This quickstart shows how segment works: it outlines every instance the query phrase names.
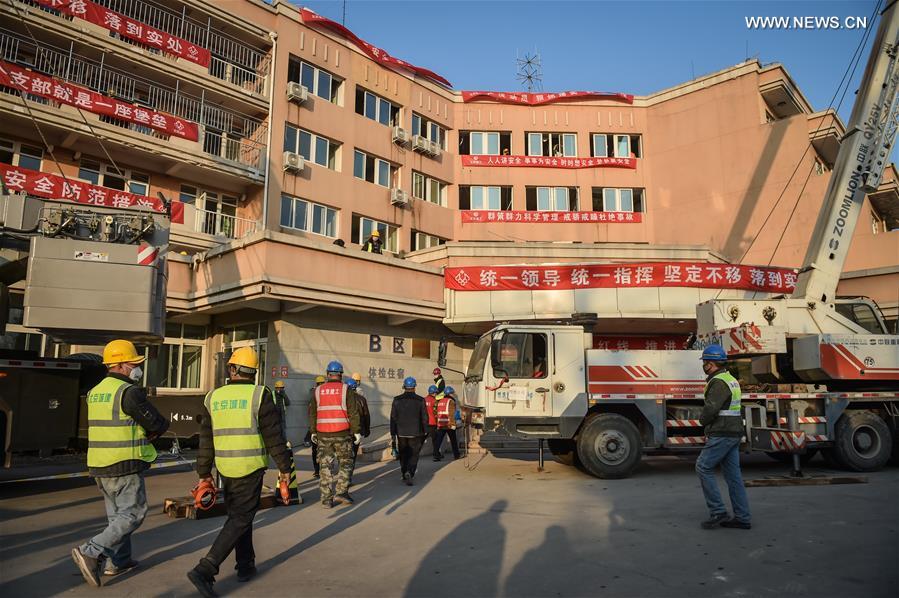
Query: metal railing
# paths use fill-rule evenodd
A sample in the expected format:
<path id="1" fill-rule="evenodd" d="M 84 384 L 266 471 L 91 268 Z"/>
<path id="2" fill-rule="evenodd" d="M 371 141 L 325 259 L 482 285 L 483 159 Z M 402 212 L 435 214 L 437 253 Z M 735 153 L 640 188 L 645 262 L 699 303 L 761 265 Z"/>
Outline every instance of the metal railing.
<path id="1" fill-rule="evenodd" d="M 194 231 L 215 236 L 221 236 L 233 239 L 240 239 L 256 231 L 259 226 L 259 222 L 249 219 L 197 208 L 195 218 Z"/>
<path id="2" fill-rule="evenodd" d="M 201 140 L 205 153 L 258 169 L 265 146 L 267 122 L 233 110 L 226 110 L 205 100 L 205 89 L 200 97 L 182 91 L 178 82 L 172 88 L 105 65 L 102 56 L 99 62 L 73 53 L 74 43 L 67 51 L 30 40 L 8 30 L 0 29 L 0 58 L 70 82 L 116 98 L 180 117 L 202 125 Z M 115 119 L 112 124 L 146 133 L 146 127 Z"/>

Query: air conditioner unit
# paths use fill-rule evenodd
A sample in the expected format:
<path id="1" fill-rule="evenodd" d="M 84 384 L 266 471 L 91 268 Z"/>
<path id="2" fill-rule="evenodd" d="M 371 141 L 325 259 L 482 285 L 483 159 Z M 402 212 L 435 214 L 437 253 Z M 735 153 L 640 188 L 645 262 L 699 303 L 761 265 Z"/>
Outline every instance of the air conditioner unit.
<path id="1" fill-rule="evenodd" d="M 285 151 L 283 155 L 283 169 L 286 171 L 295 172 L 299 172 L 303 170 L 305 166 L 305 161 L 303 157 L 297 153 Z"/>
<path id="2" fill-rule="evenodd" d="M 401 127 L 397 126 L 393 126 L 392 137 L 393 141 L 400 144 L 404 144 L 408 142 L 409 137 L 407 131 Z"/>
<path id="3" fill-rule="evenodd" d="M 308 99 L 308 89 L 296 82 L 288 82 L 287 87 L 287 99 L 292 102 L 301 103 Z"/>
<path id="4" fill-rule="evenodd" d="M 412 138 L 412 147 L 413 151 L 419 151 L 424 153 L 428 153 L 430 149 L 430 143 L 428 139 L 422 136 L 418 135 L 414 135 Z"/>
<path id="5" fill-rule="evenodd" d="M 391 195 L 390 200 L 392 205 L 403 207 L 407 207 L 410 203 L 410 199 L 408 193 L 401 189 L 397 188 L 393 188 L 391 191 Z"/>
<path id="6" fill-rule="evenodd" d="M 436 157 L 440 156 L 441 152 L 441 148 L 439 143 L 435 141 L 429 141 L 429 149 L 428 153 Z"/>

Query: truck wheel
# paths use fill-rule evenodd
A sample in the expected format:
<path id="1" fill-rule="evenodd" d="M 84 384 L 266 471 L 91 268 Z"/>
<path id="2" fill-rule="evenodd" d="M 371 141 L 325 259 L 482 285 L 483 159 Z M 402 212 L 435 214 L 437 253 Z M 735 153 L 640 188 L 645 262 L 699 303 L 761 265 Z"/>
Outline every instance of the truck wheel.
<path id="1" fill-rule="evenodd" d="M 847 411 L 837 423 L 835 433 L 836 437 L 834 448 L 836 458 L 850 470 L 859 471 L 876 471 L 883 467 L 891 455 L 892 439 L 889 429 L 884 421 L 872 411 Z"/>
<path id="2" fill-rule="evenodd" d="M 557 461 L 565 465 L 572 466 L 575 464 L 576 450 L 575 441 L 566 439 L 548 439 L 547 444 L 550 451 Z"/>
<path id="3" fill-rule="evenodd" d="M 642 443 L 639 431 L 631 421 L 620 415 L 607 413 L 590 418 L 581 430 L 577 439 L 577 455 L 584 468 L 591 474 L 599 478 L 618 479 L 627 477 L 635 470 L 642 456 Z"/>

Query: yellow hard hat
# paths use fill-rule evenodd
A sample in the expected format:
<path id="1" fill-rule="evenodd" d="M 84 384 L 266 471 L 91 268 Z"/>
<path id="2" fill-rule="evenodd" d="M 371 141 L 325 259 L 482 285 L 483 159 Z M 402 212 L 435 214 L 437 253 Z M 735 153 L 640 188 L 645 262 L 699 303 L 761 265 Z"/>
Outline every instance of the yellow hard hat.
<path id="1" fill-rule="evenodd" d="M 140 363 L 144 361 L 145 357 L 138 354 L 133 343 L 127 340 L 116 339 L 110 342 L 104 347 L 103 356 L 103 363 L 106 365 L 111 365 L 123 363 Z"/>
<path id="2" fill-rule="evenodd" d="M 233 352 L 228 362 L 229 365 L 236 365 L 251 369 L 258 369 L 259 363 L 258 356 L 255 350 L 250 347 L 241 347 Z"/>
<path id="3" fill-rule="evenodd" d="M 317 377 L 316 375 L 315 382 L 317 384 L 323 384 L 326 380 L 324 376 L 322 375 L 318 375 Z"/>
<path id="4" fill-rule="evenodd" d="M 352 379 L 360 383 L 362 378 L 360 373 L 356 372 L 355 371 L 352 375 Z"/>
<path id="5" fill-rule="evenodd" d="M 275 382 L 274 386 L 277 390 L 278 389 L 284 388 L 285 385 L 283 381 L 279 380 Z"/>
<path id="6" fill-rule="evenodd" d="M 372 234 L 373 237 L 380 237 L 380 233 L 377 229 L 373 231 Z"/>

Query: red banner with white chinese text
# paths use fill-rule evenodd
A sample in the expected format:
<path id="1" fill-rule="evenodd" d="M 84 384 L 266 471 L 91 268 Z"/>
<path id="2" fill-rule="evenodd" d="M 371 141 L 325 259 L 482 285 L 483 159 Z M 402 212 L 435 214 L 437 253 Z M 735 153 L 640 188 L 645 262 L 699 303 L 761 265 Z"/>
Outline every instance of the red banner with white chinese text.
<path id="1" fill-rule="evenodd" d="M 495 222 L 560 224 L 565 223 L 619 223 L 626 224 L 642 222 L 642 212 L 555 211 L 523 211 L 501 210 L 461 210 L 461 223 L 491 223 Z"/>
<path id="2" fill-rule="evenodd" d="M 159 199 L 95 185 L 71 178 L 67 180 L 61 176 L 12 166 L 0 162 L 0 178 L 9 193 L 26 193 L 34 196 L 72 201 L 79 203 L 111 208 L 145 209 L 164 214 L 166 211 L 164 203 Z M 172 202 L 171 223 L 184 223 L 184 204 L 179 201 Z"/>
<path id="3" fill-rule="evenodd" d="M 795 269 L 741 265 L 681 262 L 621 264 L 534 266 L 476 266 L 445 269 L 445 287 L 456 291 L 520 291 L 658 287 L 682 287 L 744 290 L 771 293 L 793 293 L 798 276 Z"/>
<path id="4" fill-rule="evenodd" d="M 39 4 L 59 11 L 65 14 L 85 20 L 165 53 L 180 57 L 205 67 L 210 64 L 210 52 L 185 40 L 106 8 L 88 0 L 34 0 Z"/>
<path id="5" fill-rule="evenodd" d="M 473 167 L 532 167 L 566 169 L 599 168 L 613 168 L 636 169 L 637 158 L 599 157 L 579 158 L 505 155 L 498 156 L 492 155 L 461 155 L 462 166 Z"/>
<path id="6" fill-rule="evenodd" d="M 503 92 L 481 91 L 462 91 L 463 102 L 485 101 L 534 106 L 573 100 L 612 100 L 632 104 L 634 95 L 615 92 L 583 91 L 571 91 L 554 93 L 534 92 Z"/>
<path id="7" fill-rule="evenodd" d="M 0 60 L 0 85 L 20 90 L 26 93 L 43 97 L 53 101 L 81 108 L 90 112 L 107 116 L 141 125 L 171 135 L 194 141 L 198 141 L 198 124 L 170 115 L 105 96 L 87 89 L 54 79 L 48 76 L 24 69 Z"/>
<path id="8" fill-rule="evenodd" d="M 304 24 L 319 26 L 328 29 L 346 39 L 350 40 L 370 58 L 383 65 L 394 68 L 400 68 L 423 76 L 448 87 L 453 87 L 449 81 L 430 70 L 416 66 L 394 57 L 385 51 L 364 41 L 341 24 L 321 16 L 304 7 L 301 11 L 301 18 Z"/>
<path id="9" fill-rule="evenodd" d="M 593 334 L 593 348 L 611 350 L 687 350 L 690 336 L 686 334 L 678 335 L 629 336 Z"/>

